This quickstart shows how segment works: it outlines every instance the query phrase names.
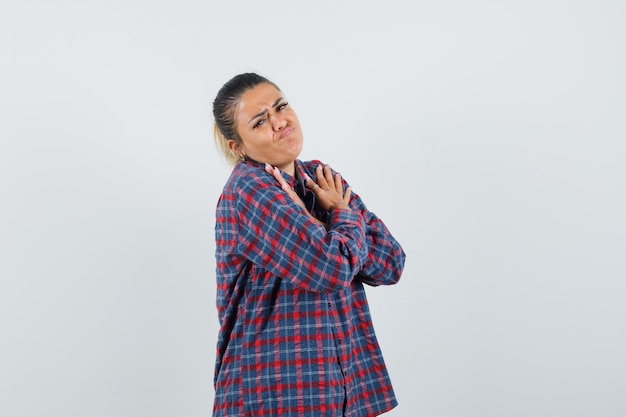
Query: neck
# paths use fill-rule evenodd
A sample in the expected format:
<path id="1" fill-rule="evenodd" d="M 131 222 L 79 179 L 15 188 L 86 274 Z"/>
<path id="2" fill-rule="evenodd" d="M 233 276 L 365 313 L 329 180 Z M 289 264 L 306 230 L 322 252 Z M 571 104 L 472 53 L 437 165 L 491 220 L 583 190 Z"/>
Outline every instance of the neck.
<path id="1" fill-rule="evenodd" d="M 293 177 L 294 175 L 295 177 L 295 160 L 285 165 L 275 165 L 271 164 L 269 165 L 275 166 L 282 171 L 288 174 Z M 259 162 L 259 161 L 248 156 L 246 156 L 244 161 L 247 161 L 257 165 L 261 166 L 265 164 L 265 162 Z"/>
<path id="2" fill-rule="evenodd" d="M 292 162 L 284 166 L 280 166 L 278 167 L 279 169 L 293 177 L 295 174 L 295 161 L 292 161 Z"/>

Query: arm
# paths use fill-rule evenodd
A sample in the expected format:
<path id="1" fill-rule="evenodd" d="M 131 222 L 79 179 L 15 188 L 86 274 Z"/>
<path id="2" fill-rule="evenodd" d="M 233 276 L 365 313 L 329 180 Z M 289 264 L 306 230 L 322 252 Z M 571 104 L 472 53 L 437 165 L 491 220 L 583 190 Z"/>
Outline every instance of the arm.
<path id="1" fill-rule="evenodd" d="M 354 211 L 360 212 L 365 223 L 365 231 L 368 256 L 366 261 L 357 275 L 363 282 L 373 286 L 394 284 L 399 280 L 404 267 L 405 259 L 405 254 L 401 246 L 391 234 L 385 224 L 373 213 L 369 211 L 364 203 L 357 194 L 350 194 L 349 207 Z M 351 188 L 338 173 L 332 172 L 327 165 L 322 173 L 320 161 L 314 161 L 317 166 L 315 170 L 316 179 L 321 185 L 326 177 L 326 185 L 329 178 L 333 178 L 337 183 L 336 188 L 346 190 L 346 193 L 351 192 Z M 309 180 L 307 186 L 315 192 L 316 196 L 320 199 L 324 197 L 323 192 L 320 188 L 312 186 L 313 181 Z"/>
<path id="2" fill-rule="evenodd" d="M 361 199 L 357 194 L 353 193 L 350 205 L 353 210 L 360 212 L 366 224 L 366 239 L 368 251 L 368 257 L 357 277 L 365 283 L 374 286 L 395 284 L 400 278 L 404 267 L 406 255 L 399 243 L 391 234 L 386 225 L 373 213 L 369 211 Z"/>
<path id="3" fill-rule="evenodd" d="M 365 225 L 361 212 L 340 208 L 331 210 L 327 229 L 309 216 L 305 209 L 283 192 L 271 175 L 261 170 L 256 170 L 239 179 L 237 189 L 232 198 L 239 217 L 239 242 L 236 250 L 251 262 L 277 276 L 290 281 L 295 285 L 310 291 L 329 292 L 346 288 L 368 259 L 368 252 L 365 234 Z"/>

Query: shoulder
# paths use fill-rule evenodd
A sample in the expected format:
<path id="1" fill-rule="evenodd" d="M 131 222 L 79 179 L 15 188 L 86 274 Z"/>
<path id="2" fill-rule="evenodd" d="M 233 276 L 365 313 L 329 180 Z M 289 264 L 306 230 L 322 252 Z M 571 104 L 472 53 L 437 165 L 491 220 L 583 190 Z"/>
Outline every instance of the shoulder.
<path id="1" fill-rule="evenodd" d="M 235 164 L 218 200 L 218 207 L 237 211 L 243 207 L 248 210 L 268 205 L 273 201 L 277 201 L 281 200 L 279 194 L 281 190 L 272 176 L 261 166 L 239 162 Z"/>
<path id="2" fill-rule="evenodd" d="M 322 160 L 313 159 L 315 160 L 303 161 L 299 161 L 301 169 L 306 173 L 313 178 L 316 178 L 315 169 L 320 165 L 324 166 L 326 165 Z M 330 166 L 331 171 L 333 174 L 339 172 L 334 166 Z M 343 178 L 345 182 L 345 178 L 341 177 Z"/>
<path id="3" fill-rule="evenodd" d="M 241 162 L 235 163 L 235 165 L 226 183 L 225 190 L 232 190 L 250 185 L 251 184 L 270 184 L 271 175 L 267 173 L 263 167 Z"/>
<path id="4" fill-rule="evenodd" d="M 300 169 L 306 173 L 310 176 L 314 176 L 314 174 L 315 170 L 318 165 L 323 165 L 325 164 L 321 161 L 316 159 L 312 160 L 304 161 L 297 160 L 296 162 L 300 168 Z"/>
<path id="5" fill-rule="evenodd" d="M 313 160 L 303 161 L 298 160 L 297 162 L 301 164 L 302 166 L 306 168 L 310 168 L 315 169 L 315 167 L 319 165 L 319 164 L 323 164 L 323 162 L 314 158 Z"/>

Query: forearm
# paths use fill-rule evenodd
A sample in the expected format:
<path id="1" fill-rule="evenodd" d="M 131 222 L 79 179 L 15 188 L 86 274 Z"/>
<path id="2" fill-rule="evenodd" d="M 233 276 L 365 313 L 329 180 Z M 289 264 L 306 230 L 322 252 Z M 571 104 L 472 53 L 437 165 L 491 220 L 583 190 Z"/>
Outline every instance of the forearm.
<path id="1" fill-rule="evenodd" d="M 368 259 L 364 264 L 358 276 L 364 282 L 372 286 L 383 285 L 389 285 L 397 283 L 401 276 L 405 263 L 406 255 L 400 244 L 391 234 L 380 218 L 366 225 L 366 238 L 368 250 Z"/>
<path id="2" fill-rule="evenodd" d="M 373 286 L 395 284 L 400 279 L 405 263 L 406 255 L 400 244 L 391 233 L 385 223 L 372 212 L 368 210 L 364 203 L 358 195 L 355 194 L 350 204 L 353 210 L 359 210 L 366 224 L 365 232 L 368 255 L 367 259 L 359 273 L 358 277 L 364 282 Z"/>
<path id="3" fill-rule="evenodd" d="M 360 212 L 338 208 L 329 213 L 325 228 L 302 207 L 289 199 L 276 187 L 257 186 L 244 188 L 237 196 L 240 227 L 237 251 L 240 255 L 277 276 L 292 281 L 294 285 L 310 291 L 329 292 L 346 288 L 362 268 L 363 263 L 367 261 L 368 254 L 365 233 L 366 226 Z"/>

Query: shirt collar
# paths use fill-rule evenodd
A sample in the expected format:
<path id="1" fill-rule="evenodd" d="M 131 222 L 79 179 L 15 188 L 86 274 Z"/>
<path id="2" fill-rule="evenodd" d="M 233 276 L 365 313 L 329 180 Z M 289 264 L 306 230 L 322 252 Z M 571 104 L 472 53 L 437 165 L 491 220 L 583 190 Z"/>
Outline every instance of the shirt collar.
<path id="1" fill-rule="evenodd" d="M 305 172 L 303 162 L 297 159 L 294 162 L 294 169 L 295 175 L 292 176 L 281 170 L 281 174 L 292 189 L 298 194 L 305 204 L 307 210 L 311 211 L 315 204 L 315 194 L 306 187 L 303 172 Z M 265 164 L 248 157 L 244 161 L 240 162 L 264 169 L 265 169 Z"/>

